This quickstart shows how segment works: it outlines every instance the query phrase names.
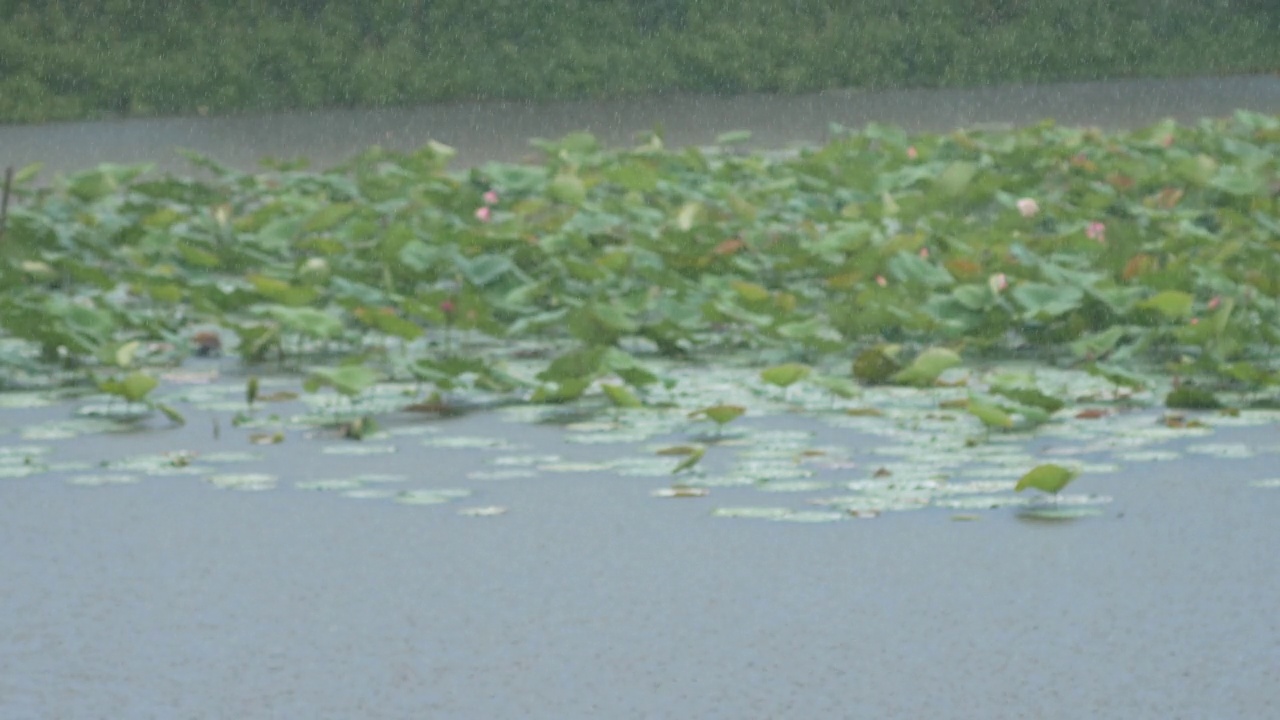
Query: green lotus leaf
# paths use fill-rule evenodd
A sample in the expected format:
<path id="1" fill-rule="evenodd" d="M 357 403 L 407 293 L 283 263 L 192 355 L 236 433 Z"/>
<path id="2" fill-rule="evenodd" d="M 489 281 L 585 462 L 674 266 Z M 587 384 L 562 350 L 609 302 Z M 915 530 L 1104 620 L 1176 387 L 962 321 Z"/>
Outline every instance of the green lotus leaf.
<path id="1" fill-rule="evenodd" d="M 324 387 L 330 387 L 344 396 L 353 397 L 362 393 L 376 384 L 380 379 L 380 373 L 373 369 L 362 365 L 345 365 L 337 367 L 317 367 L 311 369 L 303 385 L 306 392 L 315 392 Z"/>
<path id="2" fill-rule="evenodd" d="M 608 384 L 602 384 L 601 389 L 613 404 L 618 407 L 625 408 L 636 408 L 643 407 L 643 402 L 633 393 L 625 387 L 620 385 Z"/>
<path id="3" fill-rule="evenodd" d="M 915 357 L 909 366 L 891 376 L 893 382 L 905 385 L 927 386 L 933 384 L 942 373 L 963 363 L 959 354 L 947 348 L 933 347 L 925 350 Z"/>
<path id="4" fill-rule="evenodd" d="M 1165 398 L 1165 406 L 1171 409 L 1189 409 L 1196 410 L 1219 409 L 1224 406 L 1214 393 L 1206 389 L 1189 385 L 1183 385 L 1169 392 Z"/>
<path id="5" fill-rule="evenodd" d="M 1078 474 L 1076 470 L 1053 464 L 1043 464 L 1032 469 L 1022 476 L 1017 482 L 1014 489 L 1019 492 L 1029 488 L 1037 489 L 1047 493 L 1057 494 L 1071 482 Z"/>
<path id="6" fill-rule="evenodd" d="M 972 400 L 965 405 L 965 410 L 983 423 L 987 428 L 1008 429 L 1013 428 L 1014 422 L 1013 417 L 1002 408 L 993 404 Z"/>
<path id="7" fill-rule="evenodd" d="M 1167 290 L 1158 293 L 1138 304 L 1139 308 L 1155 310 L 1167 318 L 1175 320 L 1189 317 L 1193 308 L 1194 298 L 1190 293 L 1179 291 Z"/>
<path id="8" fill-rule="evenodd" d="M 721 404 L 702 408 L 689 413 L 689 417 L 693 418 L 700 417 L 704 417 L 714 422 L 718 425 L 724 425 L 736 419 L 741 416 L 746 412 L 746 408 L 738 405 Z"/>
<path id="9" fill-rule="evenodd" d="M 880 384 L 888 382 L 893 375 L 902 368 L 896 357 L 899 350 L 899 346 L 883 345 L 862 351 L 855 359 L 852 368 L 852 373 L 855 378 L 869 384 Z"/>
<path id="10" fill-rule="evenodd" d="M 788 387 L 808 376 L 812 370 L 809 366 L 797 363 L 789 363 L 768 368 L 761 372 L 761 379 L 770 384 L 784 388 Z"/>

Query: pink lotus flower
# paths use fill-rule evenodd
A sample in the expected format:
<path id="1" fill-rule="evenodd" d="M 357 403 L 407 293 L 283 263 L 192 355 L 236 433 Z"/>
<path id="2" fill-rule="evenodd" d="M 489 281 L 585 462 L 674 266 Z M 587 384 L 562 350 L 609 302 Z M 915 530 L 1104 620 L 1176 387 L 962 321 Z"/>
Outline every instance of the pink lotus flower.
<path id="1" fill-rule="evenodd" d="M 930 257 L 930 253 L 927 247 L 922 247 L 919 251 L 919 257 L 923 259 L 927 259 Z"/>
<path id="2" fill-rule="evenodd" d="M 482 206 L 477 208 L 474 214 L 477 220 L 483 223 L 489 222 L 491 218 L 491 209 L 487 206 Z"/>
<path id="3" fill-rule="evenodd" d="M 489 190 L 483 194 L 483 199 L 486 205 L 495 205 L 499 203 L 500 199 L 498 194 L 493 190 Z"/>
<path id="4" fill-rule="evenodd" d="M 1016 201 L 1016 206 L 1021 215 L 1025 218 L 1029 218 L 1034 216 L 1038 213 L 1040 209 L 1036 200 L 1024 197 Z"/>
<path id="5" fill-rule="evenodd" d="M 875 279 L 876 284 L 883 288 L 887 286 L 888 282 L 886 278 L 882 275 L 877 275 Z"/>
<path id="6" fill-rule="evenodd" d="M 1095 221 L 1089 223 L 1085 231 L 1088 238 L 1095 240 L 1100 243 L 1106 243 L 1105 235 L 1106 227 L 1104 223 Z"/>
<path id="7" fill-rule="evenodd" d="M 446 299 L 440 303 L 439 308 L 445 315 L 450 316 L 456 311 L 456 307 L 451 299 Z"/>
<path id="8" fill-rule="evenodd" d="M 1192 326 L 1197 325 L 1199 322 L 1199 318 L 1192 317 L 1189 322 Z"/>
<path id="9" fill-rule="evenodd" d="M 1007 276 L 1003 273 L 998 273 L 991 276 L 990 277 L 988 282 L 989 286 L 994 294 L 998 294 L 1009 286 Z"/>
<path id="10" fill-rule="evenodd" d="M 1217 308 L 1221 302 L 1221 296 L 1214 296 L 1208 303 L 1208 309 L 1212 310 Z"/>
<path id="11" fill-rule="evenodd" d="M 913 146 L 909 146 L 907 149 L 907 158 L 914 160 L 918 158 L 918 153 L 917 149 Z"/>

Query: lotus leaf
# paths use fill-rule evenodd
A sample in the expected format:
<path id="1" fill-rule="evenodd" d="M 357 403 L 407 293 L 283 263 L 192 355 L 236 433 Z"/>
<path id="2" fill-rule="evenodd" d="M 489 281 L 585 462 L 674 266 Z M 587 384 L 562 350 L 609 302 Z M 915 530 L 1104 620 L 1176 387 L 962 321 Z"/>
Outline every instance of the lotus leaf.
<path id="1" fill-rule="evenodd" d="M 910 365 L 890 377 L 893 382 L 906 385 L 926 386 L 934 383 L 943 372 L 962 363 L 961 357 L 955 351 L 945 348 L 935 347 L 926 349 L 914 358 Z"/>
<path id="2" fill-rule="evenodd" d="M 331 387 L 342 395 L 353 397 L 360 394 L 377 383 L 381 374 L 370 368 L 360 365 L 345 365 L 338 367 L 319 367 L 311 369 L 304 383 L 304 388 L 309 392 L 315 392 L 324 387 Z"/>
<path id="3" fill-rule="evenodd" d="M 808 366 L 796 363 L 790 363 L 772 367 L 762 371 L 761 378 L 767 383 L 784 388 L 788 387 L 808 376 L 812 370 Z"/>
<path id="4" fill-rule="evenodd" d="M 1076 470 L 1053 464 L 1044 464 L 1034 468 L 1020 477 L 1014 489 L 1018 492 L 1031 488 L 1056 495 L 1072 481 L 1078 474 Z"/>

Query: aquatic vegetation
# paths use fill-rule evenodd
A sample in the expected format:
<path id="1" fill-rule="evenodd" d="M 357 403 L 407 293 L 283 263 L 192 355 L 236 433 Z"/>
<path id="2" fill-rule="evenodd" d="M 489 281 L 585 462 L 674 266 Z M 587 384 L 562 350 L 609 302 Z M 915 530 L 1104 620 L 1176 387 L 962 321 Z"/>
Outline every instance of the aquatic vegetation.
<path id="1" fill-rule="evenodd" d="M 1030 487 L 1056 496 L 1079 474 L 1079 470 L 1055 464 L 1044 464 L 1036 467 L 1029 471 L 1020 478 L 1014 488 L 1015 492 L 1020 492 Z"/>
<path id="2" fill-rule="evenodd" d="M 715 423 L 718 435 L 722 431 L 723 427 L 746 413 L 747 408 L 741 405 L 719 404 L 701 408 L 688 414 L 689 418 L 704 418 Z"/>
<path id="3" fill-rule="evenodd" d="M 747 351 L 778 360 L 761 377 L 791 394 L 806 377 L 843 396 L 857 391 L 852 381 L 928 386 L 960 363 L 1032 352 L 1046 361 L 1089 367 L 1121 386 L 1140 387 L 1144 371 L 1200 378 L 1196 387 L 1268 389 L 1280 379 L 1274 359 L 1280 316 L 1275 182 L 1280 119 L 1240 112 L 1233 118 L 1183 128 L 1170 123 L 1114 135 L 1044 124 L 1023 130 L 910 137 L 895 128 L 838 129 L 830 144 L 785 156 L 726 153 L 717 148 L 667 152 L 655 135 L 630 150 L 606 150 L 584 133 L 535 143 L 544 157 L 534 165 L 493 164 L 463 174 L 447 171 L 452 149 L 434 143 L 408 155 L 373 149 L 332 172 L 308 172 L 288 167 L 248 175 L 192 155 L 211 180 L 150 176 L 144 167 L 102 166 L 35 188 L 31 168 L 20 172 L 1 265 L 0 330 L 31 348 L 9 365 L 39 362 L 67 369 L 128 368 L 102 387 L 134 403 L 146 396 L 150 366 L 178 363 L 184 355 L 234 352 L 248 363 L 308 364 L 306 389 L 329 387 L 354 400 L 383 377 L 412 379 L 434 392 L 486 391 L 553 403 L 599 393 L 624 410 L 655 402 L 673 380 L 653 372 L 655 356 L 709 362 L 728 352 Z M 544 369 L 520 378 L 506 371 L 499 346 L 528 341 L 550 357 Z M 841 355 L 856 358 L 851 379 L 809 370 Z"/>
<path id="4" fill-rule="evenodd" d="M 1035 505 L 1015 491 L 1033 487 L 1054 495 L 1060 517 L 1104 500 L 1060 493 L 1077 471 L 1099 477 L 1120 467 L 1091 457 L 1068 470 L 1022 448 L 1033 439 L 1047 456 L 1104 454 L 1122 462 L 1164 462 L 1181 456 L 1148 444 L 1212 434 L 1214 426 L 1274 421 L 1280 352 L 1280 119 L 1239 112 L 1233 118 L 1114 134 L 1044 124 L 1023 130 L 914 136 L 875 124 L 858 133 L 837 129 L 828 145 L 785 154 L 749 154 L 721 147 L 668 152 L 655 134 L 631 149 L 607 150 L 585 133 L 535 143 L 540 161 L 449 172 L 450 148 L 434 143 L 406 155 L 375 148 L 333 171 L 311 172 L 289 165 L 243 174 L 193 155 L 204 179 L 153 176 L 140 167 L 105 166 L 35 187 L 33 169 L 20 172 L 0 264 L 0 383 L 13 388 L 62 388 L 79 403 L 74 424 L 37 424 L 15 432 L 28 441 L 57 442 L 112 426 L 144 432 L 147 413 L 190 407 L 230 420 L 225 434 L 246 446 L 300 448 L 302 430 L 324 438 L 317 451 L 335 463 L 427 452 L 504 454 L 485 468 L 461 468 L 451 482 L 531 479 L 555 472 L 680 480 L 653 493 L 660 497 L 715 497 L 727 515 L 811 522 L 931 508 L 963 513 Z M 111 484 L 113 478 L 194 474 L 221 488 L 329 490 L 344 497 L 430 505 L 457 499 L 435 487 L 385 488 L 368 478 L 289 478 L 290 486 L 258 473 L 220 473 L 216 454 L 174 454 L 112 460 L 78 484 Z M 422 420 L 488 409 L 511 421 L 560 427 L 563 447 L 538 455 L 506 437 L 451 434 Z M 76 469 L 47 461 L 43 451 L 0 462 L 0 473 L 13 479 Z M 1200 442 L 1185 452 L 1243 459 L 1271 451 L 1250 445 Z M 815 439 L 814 425 L 876 442 L 854 457 L 843 445 Z M 800 503 L 777 513 L 736 499 L 743 492 Z M 0 408 L 39 406 L 53 401 L 28 392 L 0 398 Z M 756 428 L 757 421 L 785 417 L 807 429 Z M 140 417 L 108 423 L 119 400 Z M 1187 413 L 1141 412 L 1160 403 Z"/>

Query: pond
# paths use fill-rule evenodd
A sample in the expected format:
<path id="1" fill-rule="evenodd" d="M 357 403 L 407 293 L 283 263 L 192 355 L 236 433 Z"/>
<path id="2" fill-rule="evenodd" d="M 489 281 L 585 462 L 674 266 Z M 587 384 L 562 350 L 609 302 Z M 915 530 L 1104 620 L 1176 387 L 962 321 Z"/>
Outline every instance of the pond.
<path id="1" fill-rule="evenodd" d="M 903 426 L 849 428 L 851 415 L 770 415 L 749 423 L 748 443 L 713 447 L 711 481 L 812 449 L 826 449 L 797 466 L 814 486 L 711 484 L 707 498 L 651 498 L 671 481 L 646 443 L 598 442 L 607 425 L 546 426 L 503 414 L 389 423 L 384 455 L 326 454 L 343 440 L 291 430 L 281 445 L 254 446 L 248 429 L 227 429 L 214 441 L 204 412 L 181 429 L 45 440 L 75 415 L 71 406 L 0 413 L 6 448 L 61 469 L 2 480 L 1 497 L 0 696 L 9 717 L 298 716 L 336 717 L 839 716 L 854 708 L 870 716 L 996 716 L 1033 707 L 1040 717 L 1265 716 L 1274 705 L 1279 629 L 1272 608 L 1280 586 L 1273 519 L 1280 510 L 1277 425 L 1171 430 L 1146 413 L 1104 419 L 1084 437 L 1001 442 L 977 461 L 952 464 Z M 713 516 L 713 508 L 782 507 L 813 513 L 809 500 L 854 493 L 848 486 L 909 475 L 914 447 L 933 478 L 952 473 L 955 485 L 989 483 L 991 494 L 1006 494 L 1020 456 L 1089 463 L 1071 492 L 1105 501 L 1098 516 L 1070 522 L 1021 519 L 1013 507 L 921 505 L 920 491 L 860 494 L 868 502 L 890 499 L 923 508 L 816 524 Z M 186 467 L 156 461 L 175 450 L 198 453 Z M 489 506 L 506 510 L 490 517 L 459 512 Z"/>
<path id="2" fill-rule="evenodd" d="M 528 138 L 554 138 L 585 129 L 612 145 L 630 144 L 636 134 L 662 127 L 669 146 L 707 145 L 724 132 L 751 130 L 751 146 L 771 149 L 826 140 L 831 122 L 857 128 L 871 122 L 897 125 L 911 131 L 942 131 L 973 125 L 1030 124 L 1049 117 L 1064 125 L 1095 125 L 1110 129 L 1138 127 L 1168 117 L 1188 122 L 1241 109 L 1280 114 L 1280 75 L 1173 79 L 1151 79 L 941 90 L 839 91 L 797 96 L 756 95 L 732 97 L 677 96 L 605 102 L 523 103 L 481 103 L 384 110 L 345 110 L 241 117 L 134 119 L 27 126 L 0 125 L 0 165 L 22 166 L 41 161 L 49 173 L 77 171 L 100 163 L 155 163 L 163 170 L 188 171 L 189 165 L 173 151 L 178 148 L 191 149 L 239 169 L 254 169 L 261 158 L 308 158 L 318 167 L 330 167 L 375 144 L 408 151 L 431 139 L 459 149 L 455 164 L 462 167 L 489 161 L 517 161 L 529 154 Z"/>
<path id="3" fill-rule="evenodd" d="M 1280 704 L 1279 556 L 1274 528 L 1280 508 L 1280 413 L 1266 406 L 1266 386 L 1212 395 L 1220 409 L 1165 408 L 1171 392 L 1198 386 L 1169 372 L 1124 371 L 1095 360 L 1188 326 L 1179 295 L 1161 295 L 1122 329 L 1082 336 L 1069 362 L 1045 361 L 1018 341 L 1010 358 L 973 352 L 984 330 L 975 326 L 963 364 L 942 341 L 899 357 L 897 345 L 834 353 L 820 332 L 803 353 L 789 348 L 795 331 L 687 361 L 589 349 L 565 356 L 539 333 L 488 340 L 460 320 L 483 297 L 455 294 L 423 311 L 430 334 L 400 343 L 327 332 L 290 285 L 231 285 L 228 274 L 190 272 L 205 256 L 176 261 L 188 288 L 211 288 L 193 307 L 222 303 L 242 340 L 221 326 L 223 357 L 191 357 L 183 335 L 137 342 L 141 328 L 169 330 L 163 304 L 172 278 L 150 274 L 157 245 L 133 236 L 101 261 L 150 291 L 161 312 L 115 290 L 84 292 L 94 310 L 55 340 L 65 348 L 90 336 L 100 388 L 50 382 L 36 356 L 9 337 L 0 351 L 16 367 L 6 381 L 32 388 L 0 396 L 0 709 L 5 717 L 1010 717 L 1270 717 Z M 846 95 L 523 108 L 504 121 L 479 108 L 326 115 L 309 130 L 270 135 L 297 119 L 176 120 L 0 129 L 0 148 L 14 138 L 54 169 L 147 159 L 146 150 L 184 142 L 242 168 L 260 154 L 306 154 L 326 165 L 392 129 L 407 144 L 438 136 L 460 146 L 459 164 L 521 155 L 524 138 L 591 126 L 609 143 L 663 121 L 671 144 L 703 144 L 744 127 L 763 148 L 821 138 L 829 121 L 855 125 L 872 116 L 931 130 L 978 122 L 1025 122 L 1049 113 L 1066 122 L 1124 126 L 1252 109 L 1280 113 L 1280 79 L 1260 77 L 915 93 Z M 345 342 L 386 366 L 424 354 L 417 378 L 377 379 L 327 353 Z M 741 283 L 706 321 L 720 329 L 778 311 Z M 936 243 L 861 283 L 905 283 L 956 248 Z M 1072 277 L 1071 253 L 1099 245 L 1082 230 L 1036 227 L 1028 237 L 1074 236 L 1043 272 Z M 158 220 L 147 205 L 147 223 L 183 234 L 226 225 L 214 211 Z M 1076 476 L 1058 493 L 1016 488 L 1032 469 L 1053 466 Z M 566 403 L 515 403 L 507 383 L 533 388 L 543 376 Z M 262 358 L 251 357 L 254 322 L 288 331 Z M 1236 322 L 1244 311 L 1196 295 L 1207 324 Z M 111 189 L 85 203 L 111 223 L 126 215 Z M 40 259 L 90 288 L 93 274 L 52 253 Z M 272 233 L 240 227 L 272 270 Z M 359 322 L 394 336 L 396 324 L 339 302 Z M 700 224 L 681 199 L 665 228 Z M 309 175 L 285 198 L 308 214 Z M 100 330 L 125 307 L 146 323 Z M 504 204 L 476 228 L 500 238 Z M 1011 308 L 1038 317 L 1057 295 L 1030 307 L 1025 293 Z M 785 273 L 787 256 L 760 251 L 769 272 Z M 235 305 L 254 291 L 274 297 L 277 306 Z M 70 202 L 57 195 L 48 215 L 68 223 Z M 450 139 L 431 128 L 442 117 L 454 117 Z M 1003 207 L 1002 227 L 1032 219 Z M 1108 221 L 1113 244 L 1125 242 L 1119 217 Z M 1238 374 L 1261 378 L 1269 366 L 1259 360 Z M 593 383 L 570 398 L 575 372 Z M 750 192 L 797 193 L 771 182 Z M 895 192 L 909 212 L 914 185 Z M 92 249 L 92 233 L 66 233 Z M 481 355 L 501 362 L 453 366 Z M 46 326 L 23 331 L 48 343 Z"/>

